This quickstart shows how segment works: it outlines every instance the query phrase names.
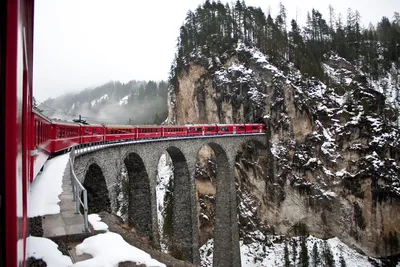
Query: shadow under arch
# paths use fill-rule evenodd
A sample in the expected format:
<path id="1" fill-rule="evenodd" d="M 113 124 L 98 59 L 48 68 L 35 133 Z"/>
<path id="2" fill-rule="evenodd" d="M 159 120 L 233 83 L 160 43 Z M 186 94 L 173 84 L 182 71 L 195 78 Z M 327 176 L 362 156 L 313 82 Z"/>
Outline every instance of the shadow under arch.
<path id="1" fill-rule="evenodd" d="M 213 261 L 213 266 L 241 266 L 240 255 L 239 237 L 236 200 L 236 189 L 233 171 L 226 152 L 219 144 L 211 142 L 207 144 L 214 152 L 216 161 L 216 198 L 214 236 Z"/>
<path id="2" fill-rule="evenodd" d="M 138 233 L 144 236 L 148 236 L 152 241 L 152 222 L 151 199 L 149 178 L 142 158 L 137 154 L 132 152 L 127 155 L 124 161 L 128 173 L 129 183 L 128 191 L 129 189 L 128 214 L 128 223 L 136 229 Z"/>
<path id="3" fill-rule="evenodd" d="M 198 221 L 192 219 L 192 215 L 195 208 L 194 204 L 195 202 L 193 188 L 191 183 L 189 170 L 186 158 L 179 148 L 173 146 L 166 148 L 166 150 L 170 157 L 174 168 L 173 170 L 174 180 L 173 184 L 172 213 L 167 211 L 167 217 L 170 216 L 169 221 L 166 217 L 166 223 L 171 224 L 166 228 L 170 227 L 169 231 L 172 238 L 172 243 L 169 249 L 172 255 L 176 257 L 187 261 L 194 262 L 197 257 L 198 259 L 198 247 L 197 242 L 194 242 L 193 229 L 198 225 L 192 225 Z"/>
<path id="4" fill-rule="evenodd" d="M 95 163 L 91 163 L 87 169 L 84 179 L 83 185 L 87 191 L 88 203 L 88 213 L 98 213 L 104 211 L 111 213 L 111 204 L 107 187 L 106 181 L 101 168 Z"/>

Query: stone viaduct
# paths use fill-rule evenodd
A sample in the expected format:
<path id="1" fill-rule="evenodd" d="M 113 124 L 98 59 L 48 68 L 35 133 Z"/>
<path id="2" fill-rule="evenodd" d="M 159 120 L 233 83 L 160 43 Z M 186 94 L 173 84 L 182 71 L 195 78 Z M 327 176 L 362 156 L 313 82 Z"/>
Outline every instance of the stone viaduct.
<path id="1" fill-rule="evenodd" d="M 218 136 L 193 138 L 149 140 L 132 143 L 121 143 L 109 145 L 104 148 L 89 152 L 76 157 L 74 164 L 75 173 L 82 184 L 88 184 L 87 179 L 92 179 L 89 183 L 98 185 L 95 193 L 103 199 L 94 200 L 88 187 L 89 211 L 91 201 L 109 201 L 108 210 L 115 213 L 117 205 L 117 178 L 121 171 L 122 164 L 125 164 L 129 179 L 129 196 L 128 219 L 130 224 L 134 226 L 139 233 L 150 237 L 155 244 L 159 242 L 158 235 L 156 184 L 157 170 L 159 159 L 163 153 L 168 152 L 172 160 L 174 168 L 174 180 L 172 212 L 172 245 L 185 260 L 198 264 L 200 263 L 198 239 L 198 227 L 196 195 L 196 187 L 194 179 L 196 158 L 200 149 L 205 145 L 209 145 L 213 150 L 216 156 L 217 169 L 216 186 L 216 203 L 214 235 L 213 266 L 241 266 L 240 255 L 238 221 L 236 198 L 236 189 L 234 173 L 235 158 L 241 146 L 248 142 L 256 142 L 257 146 L 266 147 L 267 139 L 265 134 L 252 135 Z"/>

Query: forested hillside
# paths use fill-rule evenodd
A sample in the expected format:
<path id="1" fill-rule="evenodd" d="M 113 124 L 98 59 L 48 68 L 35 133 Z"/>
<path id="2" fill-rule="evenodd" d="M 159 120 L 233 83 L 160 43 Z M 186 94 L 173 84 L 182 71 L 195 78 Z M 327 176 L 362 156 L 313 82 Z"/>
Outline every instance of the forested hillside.
<path id="1" fill-rule="evenodd" d="M 321 63 L 328 52 L 333 52 L 348 60 L 362 71 L 370 78 L 375 80 L 389 72 L 394 71 L 393 66 L 400 67 L 400 16 L 398 12 L 394 12 L 393 18 L 384 17 L 374 26 L 371 22 L 367 28 L 361 28 L 361 15 L 358 11 L 349 9 L 346 15 L 336 14 L 333 7 L 329 5 L 329 18 L 324 18 L 320 12 L 314 9 L 307 13 L 307 20 L 306 25 L 300 25 L 293 19 L 287 18 L 285 5 L 280 4 L 279 15 L 273 19 L 270 14 L 265 15 L 260 8 L 249 6 L 243 1 L 236 1 L 235 6 L 224 5 L 220 2 L 211 2 L 207 0 L 193 12 L 189 10 L 184 24 L 181 28 L 176 61 L 172 66 L 170 80 L 176 83 L 176 73 L 184 66 L 188 56 L 200 47 L 205 46 L 209 47 L 204 52 L 222 54 L 228 50 L 240 40 L 246 45 L 256 47 L 263 53 L 267 54 L 269 62 L 283 70 L 288 70 L 287 62 L 292 62 L 297 69 L 305 76 L 315 76 L 325 82 L 329 82 Z"/>
<path id="2" fill-rule="evenodd" d="M 97 87 L 84 90 L 78 93 L 70 93 L 53 99 L 49 99 L 41 103 L 37 103 L 38 107 L 49 117 L 72 121 L 72 119 L 76 119 L 81 115 L 83 120 L 93 123 L 118 124 L 160 124 L 167 118 L 167 92 L 168 86 L 166 82 L 162 81 L 158 82 L 152 81 L 137 81 L 133 80 L 125 84 L 118 81 L 112 81 Z"/>

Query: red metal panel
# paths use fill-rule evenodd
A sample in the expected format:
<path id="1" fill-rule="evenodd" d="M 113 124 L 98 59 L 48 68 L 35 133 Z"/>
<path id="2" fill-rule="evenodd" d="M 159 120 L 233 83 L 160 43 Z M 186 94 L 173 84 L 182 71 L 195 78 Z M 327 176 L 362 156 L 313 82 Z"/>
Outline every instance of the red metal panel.
<path id="1" fill-rule="evenodd" d="M 138 130 L 138 139 L 158 138 L 162 137 L 162 128 L 160 127 L 152 127 L 145 126 L 141 127 L 138 127 L 137 132 Z"/>
<path id="2" fill-rule="evenodd" d="M 187 127 L 177 126 L 166 126 L 162 127 L 162 136 L 165 137 L 174 137 L 187 136 L 188 134 L 188 129 Z"/>
<path id="3" fill-rule="evenodd" d="M 6 156 L 5 161 L 6 168 L 5 171 L 5 203 L 3 203 L 5 210 L 5 234 L 6 266 L 16 266 L 23 265 L 25 258 L 26 237 L 27 223 L 26 219 L 27 211 L 27 195 L 29 183 L 29 178 L 32 172 L 31 163 L 29 160 L 29 151 L 32 146 L 32 132 L 30 114 L 31 114 L 32 78 L 32 62 L 33 2 L 28 0 L 24 1 L 7 1 L 7 12 L 5 76 L 5 108 L 6 124 L 4 136 Z"/>

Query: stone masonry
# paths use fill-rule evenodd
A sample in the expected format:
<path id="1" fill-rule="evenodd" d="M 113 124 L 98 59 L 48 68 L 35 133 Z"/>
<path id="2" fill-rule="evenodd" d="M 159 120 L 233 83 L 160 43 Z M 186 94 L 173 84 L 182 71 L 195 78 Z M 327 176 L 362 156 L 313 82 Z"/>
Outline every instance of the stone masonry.
<path id="1" fill-rule="evenodd" d="M 112 144 L 105 148 L 78 156 L 74 163 L 74 169 L 79 180 L 84 183 L 87 172 L 96 165 L 100 168 L 108 190 L 112 213 L 116 211 L 116 197 L 117 178 L 124 163 L 128 172 L 130 189 L 129 212 L 129 222 L 134 225 L 138 232 L 149 237 L 158 245 L 156 185 L 156 179 L 158 162 L 162 154 L 166 151 L 170 154 L 174 167 L 174 193 L 172 223 L 173 227 L 172 239 L 173 247 L 181 253 L 184 259 L 198 264 L 200 262 L 198 242 L 198 227 L 194 177 L 196 158 L 199 150 L 205 145 L 209 145 L 215 152 L 217 163 L 216 225 L 214 231 L 214 247 L 213 266 L 240 266 L 240 257 L 239 238 L 234 171 L 235 157 L 242 144 L 253 140 L 260 142 L 265 145 L 267 141 L 266 135 L 240 135 L 232 136 L 187 138 L 172 140 L 147 140 L 132 144 Z"/>

